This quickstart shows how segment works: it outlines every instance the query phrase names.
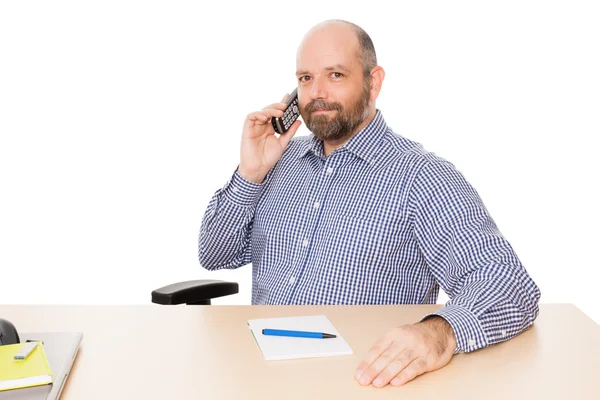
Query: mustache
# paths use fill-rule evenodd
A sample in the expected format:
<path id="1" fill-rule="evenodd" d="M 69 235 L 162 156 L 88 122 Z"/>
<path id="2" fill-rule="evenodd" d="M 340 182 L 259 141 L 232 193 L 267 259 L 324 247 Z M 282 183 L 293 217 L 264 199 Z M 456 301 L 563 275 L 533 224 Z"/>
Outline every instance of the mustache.
<path id="1" fill-rule="evenodd" d="M 310 113 L 314 111 L 327 110 L 333 110 L 342 111 L 342 107 L 341 104 L 337 103 L 330 103 L 323 100 L 318 99 L 308 103 L 305 107 L 305 112 Z"/>

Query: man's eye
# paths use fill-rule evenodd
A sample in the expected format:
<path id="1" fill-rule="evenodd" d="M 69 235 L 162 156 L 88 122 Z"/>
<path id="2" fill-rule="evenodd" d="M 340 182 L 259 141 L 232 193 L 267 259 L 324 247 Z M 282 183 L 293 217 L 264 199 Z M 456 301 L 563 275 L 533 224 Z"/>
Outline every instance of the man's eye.
<path id="1" fill-rule="evenodd" d="M 338 72 L 334 72 L 331 74 L 333 78 L 338 79 L 342 77 L 344 75 Z"/>
<path id="2" fill-rule="evenodd" d="M 309 80 L 311 78 L 308 76 L 302 76 L 298 79 L 302 82 L 305 82 Z"/>

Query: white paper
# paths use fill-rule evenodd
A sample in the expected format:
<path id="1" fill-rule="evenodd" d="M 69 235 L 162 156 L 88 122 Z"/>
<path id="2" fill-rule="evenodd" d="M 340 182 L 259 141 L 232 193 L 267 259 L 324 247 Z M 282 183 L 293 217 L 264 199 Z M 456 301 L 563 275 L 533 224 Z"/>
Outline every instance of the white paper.
<path id="1" fill-rule="evenodd" d="M 310 316 L 259 319 L 249 320 L 248 325 L 266 361 L 279 360 L 350 355 L 354 352 L 340 334 L 331 323 L 326 316 L 322 315 Z M 319 339 L 263 335 L 261 329 L 276 329 L 310 331 L 335 334 L 336 338 Z"/>

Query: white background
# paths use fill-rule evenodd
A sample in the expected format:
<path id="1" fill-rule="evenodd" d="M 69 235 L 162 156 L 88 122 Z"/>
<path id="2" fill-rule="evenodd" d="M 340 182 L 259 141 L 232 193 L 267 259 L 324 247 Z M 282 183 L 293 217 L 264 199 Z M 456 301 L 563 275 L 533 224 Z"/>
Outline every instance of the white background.
<path id="1" fill-rule="evenodd" d="M 246 114 L 278 100 L 295 86 L 295 52 L 305 32 L 316 23 L 329 18 L 347 19 L 362 26 L 372 37 L 386 76 L 378 104 L 391 128 L 454 163 L 478 191 L 492 215 L 542 292 L 542 303 L 572 302 L 600 323 L 599 276 L 598 148 L 600 128 L 600 13 L 595 2 L 570 1 L 436 2 L 343 1 L 255 2 L 237 5 L 229 2 L 105 1 L 1 2 L 0 11 L 0 303 L 148 304 L 151 290 L 176 281 L 203 278 L 239 281 L 240 294 L 215 300 L 213 304 L 250 304 L 251 266 L 232 271 L 207 272 L 197 262 L 197 238 L 201 219 L 212 194 L 226 183 L 237 165 L 242 124 Z"/>

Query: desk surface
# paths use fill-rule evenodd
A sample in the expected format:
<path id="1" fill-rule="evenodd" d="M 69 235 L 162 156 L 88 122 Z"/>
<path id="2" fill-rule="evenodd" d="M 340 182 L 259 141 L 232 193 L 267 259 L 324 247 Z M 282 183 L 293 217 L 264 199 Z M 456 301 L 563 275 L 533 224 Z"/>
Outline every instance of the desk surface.
<path id="1" fill-rule="evenodd" d="M 534 326 L 514 339 L 467 354 L 457 354 L 446 367 L 419 377 L 402 387 L 362 387 L 352 378 L 356 367 L 379 336 L 395 326 L 414 322 L 442 305 L 350 306 L 42 306 L 12 305 L 0 306 L 0 316 L 9 320 L 22 332 L 61 331 L 82 331 L 84 335 L 81 349 L 60 399 L 176 399 L 199 398 L 222 399 L 399 399 L 508 399 L 512 398 L 581 399 L 600 399 L 600 327 L 575 306 L 567 304 L 542 304 Z M 353 349 L 355 355 L 303 360 L 265 361 L 246 324 L 247 319 L 325 314 Z"/>

